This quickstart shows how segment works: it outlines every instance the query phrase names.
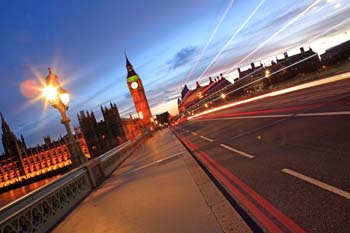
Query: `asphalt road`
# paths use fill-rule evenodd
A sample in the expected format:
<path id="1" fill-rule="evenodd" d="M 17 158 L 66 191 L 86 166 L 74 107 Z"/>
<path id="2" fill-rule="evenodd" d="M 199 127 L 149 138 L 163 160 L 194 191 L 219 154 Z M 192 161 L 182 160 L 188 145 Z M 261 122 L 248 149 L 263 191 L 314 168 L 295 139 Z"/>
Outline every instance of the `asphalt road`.
<path id="1" fill-rule="evenodd" d="M 172 128 L 179 138 L 208 169 L 224 187 L 227 191 L 248 214 L 261 226 L 264 231 L 277 232 L 350 232 L 350 78 L 285 94 L 262 99 L 223 110 L 217 111 L 182 123 Z"/>

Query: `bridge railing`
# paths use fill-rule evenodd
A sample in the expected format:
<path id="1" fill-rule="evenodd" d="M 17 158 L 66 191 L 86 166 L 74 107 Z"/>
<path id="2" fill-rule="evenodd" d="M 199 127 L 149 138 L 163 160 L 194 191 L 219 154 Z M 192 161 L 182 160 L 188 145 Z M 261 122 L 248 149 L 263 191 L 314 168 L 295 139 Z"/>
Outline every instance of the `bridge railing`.
<path id="1" fill-rule="evenodd" d="M 144 134 L 137 137 L 132 141 L 128 141 L 79 167 L 65 174 L 59 178 L 26 195 L 7 205 L 0 209 L 0 233 L 31 232 L 47 232 L 54 226 L 70 211 L 92 191 L 94 187 L 98 186 L 102 182 L 133 152 L 138 145 L 146 139 L 148 135 Z"/>

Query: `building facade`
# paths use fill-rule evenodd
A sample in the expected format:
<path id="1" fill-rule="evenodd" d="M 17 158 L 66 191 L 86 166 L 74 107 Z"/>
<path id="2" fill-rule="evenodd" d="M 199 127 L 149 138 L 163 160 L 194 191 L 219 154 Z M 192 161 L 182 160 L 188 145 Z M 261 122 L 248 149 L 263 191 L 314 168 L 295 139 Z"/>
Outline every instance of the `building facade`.
<path id="1" fill-rule="evenodd" d="M 225 79 L 221 73 L 217 78 L 213 80 L 210 76 L 209 79 L 209 83 L 206 85 L 201 85 L 197 81 L 195 89 L 188 89 L 187 85 L 184 86 L 181 92 L 181 98 L 178 99 L 178 109 L 179 113 L 183 113 L 187 110 L 194 106 L 198 103 L 203 99 L 211 95 L 213 95 L 216 97 L 220 96 L 221 92 L 219 91 L 231 85 L 231 84 L 232 83 Z M 206 101 L 207 104 L 213 104 L 213 101 Z M 205 106 L 205 103 L 201 104 Z"/>
<path id="2" fill-rule="evenodd" d="M 134 140 L 134 138 L 142 133 L 144 129 L 144 123 L 141 119 L 137 118 L 133 118 L 130 114 L 130 117 L 128 118 L 122 118 L 123 130 L 124 128 L 125 135 L 127 140 Z"/>
<path id="3" fill-rule="evenodd" d="M 50 137 L 44 137 L 44 143 L 35 147 L 27 148 L 25 141 L 22 135 L 19 140 L 15 135 L 1 113 L 2 129 L 2 140 L 5 153 L 0 158 L 0 188 L 8 186 L 22 181 L 31 179 L 49 172 L 58 171 L 70 165 L 71 163 L 69 151 L 66 143 L 68 140 L 62 137 L 56 141 L 52 141 Z M 90 159 L 90 155 L 85 140 L 82 134 L 76 134 L 74 135 L 79 142 L 86 157 Z"/>
<path id="4" fill-rule="evenodd" d="M 326 50 L 324 54 L 321 55 L 322 64 L 326 66 L 328 66 L 335 65 L 340 63 L 349 61 L 350 59 L 350 40 L 348 40 L 338 45 L 333 47 Z"/>

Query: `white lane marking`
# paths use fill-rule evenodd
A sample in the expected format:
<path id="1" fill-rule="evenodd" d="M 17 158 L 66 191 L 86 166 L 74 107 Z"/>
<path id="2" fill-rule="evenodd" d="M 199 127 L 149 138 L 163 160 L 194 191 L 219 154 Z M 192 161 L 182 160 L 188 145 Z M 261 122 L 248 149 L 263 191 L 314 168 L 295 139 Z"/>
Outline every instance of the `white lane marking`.
<path id="1" fill-rule="evenodd" d="M 154 165 L 165 161 L 171 159 L 180 155 L 184 153 L 185 153 L 185 151 L 181 151 L 181 152 L 176 153 L 172 155 L 167 156 L 161 159 L 159 159 L 150 163 L 134 169 L 123 173 L 118 176 L 122 176 L 130 174 L 141 170 Z"/>
<path id="2" fill-rule="evenodd" d="M 204 136 L 200 136 L 201 138 L 210 142 L 211 142 L 215 141 L 211 139 Z"/>
<path id="3" fill-rule="evenodd" d="M 190 133 L 194 135 L 196 135 L 194 136 L 199 135 L 197 133 L 193 132 Z"/>
<path id="4" fill-rule="evenodd" d="M 326 112 L 310 113 L 306 113 L 290 114 L 286 114 L 266 115 L 260 115 L 252 116 L 232 117 L 226 117 L 218 118 L 202 119 L 198 119 L 198 121 L 211 121 L 226 120 L 245 119 L 267 118 L 273 118 L 292 117 L 301 117 L 320 116 L 329 116 L 346 115 L 350 115 L 350 111 L 342 111 L 340 112 Z"/>
<path id="5" fill-rule="evenodd" d="M 220 146 L 224 148 L 234 152 L 241 155 L 251 159 L 255 157 L 254 156 L 241 151 L 233 148 L 224 144 L 220 144 Z"/>
<path id="6" fill-rule="evenodd" d="M 187 129 L 186 132 L 190 133 L 189 129 L 188 131 Z"/>
<path id="7" fill-rule="evenodd" d="M 350 193 L 337 188 L 333 186 L 327 184 L 323 182 L 317 180 L 313 178 L 306 176 L 302 174 L 286 168 L 285 168 L 281 170 L 283 172 L 298 178 L 314 185 L 329 191 L 343 197 L 347 199 L 350 199 Z"/>
<path id="8" fill-rule="evenodd" d="M 344 111 L 340 112 L 329 112 L 313 113 L 304 113 L 296 114 L 296 116 L 326 116 L 341 115 L 350 115 L 350 111 Z"/>

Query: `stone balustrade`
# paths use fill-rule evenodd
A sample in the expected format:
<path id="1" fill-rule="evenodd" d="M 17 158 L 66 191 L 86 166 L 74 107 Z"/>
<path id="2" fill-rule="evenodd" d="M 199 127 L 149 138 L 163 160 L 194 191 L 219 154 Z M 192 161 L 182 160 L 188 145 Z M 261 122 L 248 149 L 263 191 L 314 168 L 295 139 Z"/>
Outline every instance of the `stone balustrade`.
<path id="1" fill-rule="evenodd" d="M 54 226 L 70 211 L 92 191 L 96 187 L 101 183 L 136 149 L 138 145 L 146 139 L 149 135 L 140 135 L 132 141 L 128 141 L 96 158 L 91 160 L 79 167 L 65 174 L 61 177 L 22 197 L 0 209 L 0 233 L 11 233 L 20 232 L 24 233 L 37 232 L 47 232 Z"/>

